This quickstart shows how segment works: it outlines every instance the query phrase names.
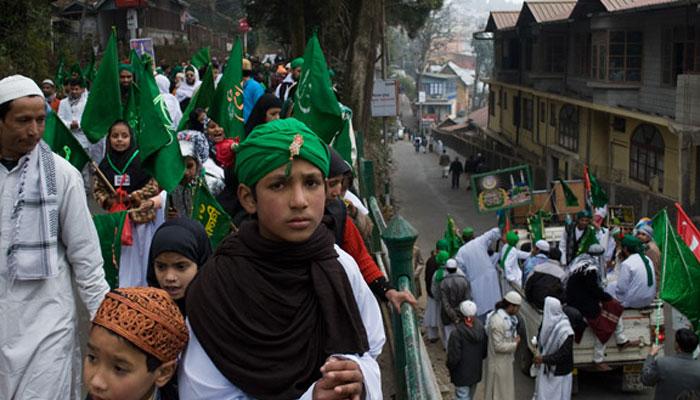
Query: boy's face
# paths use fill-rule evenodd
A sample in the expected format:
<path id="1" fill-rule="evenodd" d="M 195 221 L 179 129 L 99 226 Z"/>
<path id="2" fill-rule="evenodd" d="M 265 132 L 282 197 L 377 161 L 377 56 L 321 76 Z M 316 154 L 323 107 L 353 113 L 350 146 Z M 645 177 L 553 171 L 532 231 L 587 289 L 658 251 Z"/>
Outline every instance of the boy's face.
<path id="1" fill-rule="evenodd" d="M 152 372 L 148 372 L 146 362 L 146 355 L 113 333 L 98 325 L 93 325 L 87 346 L 87 351 L 84 362 L 83 377 L 86 387 L 93 400 L 138 400 L 147 399 L 152 393 L 155 387 L 161 387 L 166 384 L 175 372 L 175 361 L 162 364 Z"/>
<path id="2" fill-rule="evenodd" d="M 306 241 L 313 233 L 321 222 L 326 198 L 324 178 L 320 170 L 309 162 L 298 159 L 294 159 L 289 177 L 285 176 L 286 164 L 265 175 L 255 186 L 256 192 L 255 199 L 250 188 L 245 185 L 241 184 L 238 190 L 239 199 L 246 210 L 249 214 L 257 213 L 259 224 L 260 234 L 267 239 L 278 241 L 297 242 Z"/>
<path id="3" fill-rule="evenodd" d="M 224 131 L 222 127 L 212 120 L 211 119 L 207 127 L 207 132 L 210 139 L 215 143 L 219 143 L 225 139 Z"/>

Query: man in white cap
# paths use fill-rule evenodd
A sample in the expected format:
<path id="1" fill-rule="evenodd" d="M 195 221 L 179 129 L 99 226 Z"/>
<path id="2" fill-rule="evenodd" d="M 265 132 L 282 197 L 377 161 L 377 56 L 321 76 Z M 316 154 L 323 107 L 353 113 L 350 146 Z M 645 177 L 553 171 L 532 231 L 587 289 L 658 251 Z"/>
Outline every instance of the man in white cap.
<path id="1" fill-rule="evenodd" d="M 54 82 L 50 79 L 43 80 L 41 85 L 41 89 L 44 95 L 47 107 L 47 114 L 50 110 L 57 113 L 61 100 L 56 96 L 56 88 Z"/>
<path id="2" fill-rule="evenodd" d="M 541 239 L 536 241 L 535 245 L 532 250 L 531 254 L 526 260 L 523 269 L 523 281 L 526 285 L 527 280 L 532 273 L 535 267 L 540 264 L 547 262 L 549 259 L 550 245 L 545 239 Z"/>
<path id="3" fill-rule="evenodd" d="M 3 194 L 0 203 L 0 311 L 4 322 L 0 331 L 0 399 L 78 399 L 80 395 L 80 378 L 81 368 L 77 333 L 76 290 L 92 318 L 109 288 L 105 280 L 99 241 L 87 204 L 80 173 L 64 159 L 57 155 L 42 141 L 46 113 L 43 93 L 32 79 L 17 74 L 0 80 L 0 188 Z"/>
<path id="4" fill-rule="evenodd" d="M 518 321 L 516 316 L 522 303 L 522 298 L 516 291 L 509 291 L 504 298 L 496 304 L 496 309 L 488 315 L 486 326 L 486 330 L 488 337 L 488 350 L 485 400 L 515 400 L 513 366 L 514 354 L 521 339 L 517 332 Z"/>
<path id="5" fill-rule="evenodd" d="M 452 258 L 447 260 L 445 267 L 446 273 L 443 279 L 440 283 L 440 292 L 439 296 L 441 307 L 441 317 L 443 325 L 443 343 L 446 350 L 447 348 L 449 337 L 461 320 L 459 309 L 460 305 L 463 301 L 471 299 L 471 288 L 469 282 L 457 268 L 457 262 Z"/>
<path id="6" fill-rule="evenodd" d="M 450 337 L 448 344 L 447 357 L 447 366 L 450 373 L 451 382 L 455 385 L 455 398 L 459 400 L 470 400 L 474 399 L 477 384 L 481 381 L 483 360 L 487 354 L 487 342 L 484 327 L 480 320 L 476 318 L 477 310 L 476 304 L 469 300 L 465 300 L 459 306 L 461 317 L 456 329 Z"/>

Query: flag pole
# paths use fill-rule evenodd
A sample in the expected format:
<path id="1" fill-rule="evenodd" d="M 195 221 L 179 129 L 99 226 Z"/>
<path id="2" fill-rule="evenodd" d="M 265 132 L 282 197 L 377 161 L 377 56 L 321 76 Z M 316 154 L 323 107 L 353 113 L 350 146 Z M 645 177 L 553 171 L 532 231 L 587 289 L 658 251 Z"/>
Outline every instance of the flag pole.
<path id="1" fill-rule="evenodd" d="M 90 163 L 97 175 L 103 182 L 105 184 L 112 194 L 116 195 L 117 193 L 116 191 L 109 181 L 99 168 L 99 167 L 94 160 L 91 160 Z"/>

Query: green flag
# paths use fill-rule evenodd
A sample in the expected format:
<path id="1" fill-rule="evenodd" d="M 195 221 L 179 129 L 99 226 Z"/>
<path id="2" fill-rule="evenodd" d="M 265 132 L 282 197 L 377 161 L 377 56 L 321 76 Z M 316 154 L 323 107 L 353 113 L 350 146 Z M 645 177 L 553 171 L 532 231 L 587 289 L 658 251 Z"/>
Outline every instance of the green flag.
<path id="1" fill-rule="evenodd" d="M 544 238 L 544 227 L 541 213 L 538 212 L 532 215 L 527 218 L 528 228 L 531 235 L 531 239 L 533 243 Z"/>
<path id="2" fill-rule="evenodd" d="M 221 241 L 230 233 L 231 227 L 231 218 L 210 192 L 203 179 L 197 187 L 193 201 L 193 205 L 191 218 L 198 221 L 203 225 L 208 236 L 211 242 L 212 248 L 216 248 Z"/>
<path id="3" fill-rule="evenodd" d="M 77 62 L 71 66 L 70 71 L 70 78 L 73 79 L 73 73 L 79 75 L 75 78 L 82 80 L 83 78 L 83 71 L 79 63 Z"/>
<path id="4" fill-rule="evenodd" d="M 209 65 L 203 77 L 201 85 L 199 87 L 193 95 L 188 105 L 183 113 L 183 116 L 178 126 L 178 131 L 186 129 L 190 114 L 197 108 L 201 108 L 206 110 L 210 108 L 215 95 L 215 89 L 212 66 Z"/>
<path id="5" fill-rule="evenodd" d="M 117 120 L 122 118 L 122 112 L 121 95 L 119 81 L 118 61 L 116 35 L 114 30 L 109 39 L 101 62 L 86 103 L 81 122 L 81 128 L 88 139 L 94 143 L 106 136 L 111 125 Z"/>
<path id="6" fill-rule="evenodd" d="M 65 63 L 63 54 L 60 58 L 55 75 L 55 86 L 58 94 L 63 92 L 63 83 L 65 79 Z"/>
<path id="7" fill-rule="evenodd" d="M 53 151 L 64 158 L 79 171 L 83 169 L 86 163 L 92 161 L 79 142 L 72 133 L 65 125 L 61 119 L 54 113 L 50 112 L 46 119 L 43 139 Z"/>
<path id="8" fill-rule="evenodd" d="M 608 196 L 593 174 L 589 172 L 589 176 L 591 189 L 591 204 L 596 208 L 600 208 L 606 206 L 608 203 Z"/>
<path id="9" fill-rule="evenodd" d="M 294 101 L 293 116 L 307 125 L 320 137 L 327 143 L 331 143 L 334 137 L 340 133 L 343 127 L 343 123 L 340 106 L 333 91 L 328 71 L 328 67 L 316 34 L 309 39 L 304 55 L 304 63 Z"/>
<path id="10" fill-rule="evenodd" d="M 216 88 L 215 94 L 208 114 L 214 121 L 222 127 L 225 133 L 226 137 L 231 138 L 239 137 L 242 141 L 244 134 L 243 103 L 242 74 L 242 48 L 240 38 L 238 38 L 235 43 L 230 53 L 224 74 Z"/>
<path id="11" fill-rule="evenodd" d="M 576 196 L 571 189 L 567 183 L 562 179 L 558 180 L 560 181 L 565 198 L 565 203 L 567 207 L 576 207 L 579 205 L 578 200 Z"/>
<path id="12" fill-rule="evenodd" d="M 127 103 L 123 109 L 123 114 L 122 119 L 126 121 L 135 133 L 138 128 L 139 111 L 138 110 L 138 103 L 140 96 L 139 92 L 134 81 L 129 87 L 129 91 Z"/>
<path id="13" fill-rule="evenodd" d="M 191 63 L 194 66 L 198 69 L 200 69 L 205 66 L 211 63 L 210 49 L 209 47 L 205 47 L 200 49 L 192 56 Z"/>
<path id="14" fill-rule="evenodd" d="M 653 219 L 652 225 L 654 229 L 654 240 L 660 249 L 661 257 L 661 283 L 657 282 L 661 299 L 669 303 L 688 318 L 696 332 L 700 332 L 700 263 L 686 244 L 674 229 L 669 220 L 666 209 L 657 214 Z"/>
<path id="15" fill-rule="evenodd" d="M 580 240 L 579 245 L 578 252 L 577 250 L 576 256 L 586 253 L 591 245 L 599 243 L 596 235 L 596 231 L 594 227 L 589 225 Z"/>
<path id="16" fill-rule="evenodd" d="M 352 126 L 352 111 L 343 105 L 341 108 L 343 117 L 343 128 L 340 134 L 336 136 L 331 144 L 334 149 L 351 165 L 353 165 L 352 157 L 353 153 L 352 148 L 352 136 L 354 136 L 354 132 Z"/>
<path id="17" fill-rule="evenodd" d="M 184 174 L 185 167 L 176 136 L 167 122 L 167 116 L 163 114 L 162 108 L 156 106 L 160 94 L 150 67 L 146 65 L 139 65 L 140 70 L 139 77 L 139 127 L 137 137 L 143 168 L 158 182 L 161 187 L 170 192 L 178 185 Z"/>
<path id="18" fill-rule="evenodd" d="M 127 211 L 122 211 L 115 213 L 93 215 L 93 221 L 99 237 L 101 251 L 104 262 L 103 266 L 105 273 L 107 282 L 112 290 L 118 287 L 119 266 L 121 247 L 121 235 Z"/>
<path id="19" fill-rule="evenodd" d="M 457 231 L 457 228 L 454 219 L 448 215 L 447 224 L 443 238 L 448 244 L 448 250 L 447 250 L 451 258 L 455 255 L 463 243 L 461 238 Z"/>

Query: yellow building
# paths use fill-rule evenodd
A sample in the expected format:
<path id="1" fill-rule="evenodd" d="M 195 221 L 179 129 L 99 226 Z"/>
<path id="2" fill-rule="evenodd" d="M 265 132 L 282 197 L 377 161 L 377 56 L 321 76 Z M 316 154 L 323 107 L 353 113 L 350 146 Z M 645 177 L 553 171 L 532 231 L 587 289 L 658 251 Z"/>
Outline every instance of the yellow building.
<path id="1" fill-rule="evenodd" d="M 495 69 L 490 81 L 488 134 L 511 145 L 519 156 L 543 172 L 544 182 L 537 182 L 538 189 L 557 178 L 580 179 L 585 163 L 607 188 L 613 203 L 634 205 L 642 214 L 651 214 L 663 206 L 679 201 L 692 212 L 700 212 L 700 151 L 700 14 L 696 11 L 699 1 L 631 0 L 623 3 L 598 0 L 579 1 L 525 2 L 520 11 L 491 13 L 485 30 L 495 35 Z"/>

